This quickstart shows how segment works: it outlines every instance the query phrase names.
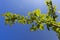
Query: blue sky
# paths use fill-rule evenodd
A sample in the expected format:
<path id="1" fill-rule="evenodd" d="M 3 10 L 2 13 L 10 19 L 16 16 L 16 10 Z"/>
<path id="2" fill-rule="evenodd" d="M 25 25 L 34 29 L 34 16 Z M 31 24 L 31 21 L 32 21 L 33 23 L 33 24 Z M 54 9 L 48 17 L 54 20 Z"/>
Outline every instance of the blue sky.
<path id="1" fill-rule="evenodd" d="M 58 39 L 55 32 L 51 30 L 52 31 L 48 31 L 46 28 L 46 24 L 45 26 L 45 30 L 42 31 L 30 32 L 29 29 L 31 26 L 32 25 L 27 25 L 26 23 L 26 25 L 15 23 L 17 24 L 14 24 L 11 28 L 9 25 L 5 25 L 4 22 L 4 17 L 0 16 L 0 40 L 58 40 Z M 35 9 L 40 9 L 42 13 L 47 13 L 47 8 L 45 4 L 44 3 L 45 0 L 0 0 L 0 14 L 7 13 L 5 12 L 10 12 L 20 14 L 26 16 L 27 16 L 27 15 L 29 11 L 33 11 Z M 60 0 L 52 0 L 54 5 L 58 6 L 57 7 L 57 11 L 60 10 L 60 5 L 59 7 L 60 3 Z M 60 21 L 59 16 L 60 17 L 59 15 L 60 15 L 60 14 L 57 13 L 57 14 L 59 17 L 58 17 L 57 21 Z"/>

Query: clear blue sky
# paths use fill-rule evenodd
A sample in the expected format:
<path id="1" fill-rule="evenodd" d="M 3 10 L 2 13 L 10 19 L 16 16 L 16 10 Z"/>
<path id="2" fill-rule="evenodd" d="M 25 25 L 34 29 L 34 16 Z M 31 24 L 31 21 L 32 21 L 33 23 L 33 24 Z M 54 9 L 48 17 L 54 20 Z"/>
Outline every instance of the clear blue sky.
<path id="1" fill-rule="evenodd" d="M 54 31 L 51 30 L 51 31 L 49 31 L 46 29 L 46 25 L 45 25 L 45 30 L 43 31 L 30 32 L 29 29 L 31 27 L 31 25 L 27 25 L 27 24 L 26 25 L 23 25 L 23 24 L 18 24 L 18 23 L 15 24 L 12 26 L 12 28 L 9 25 L 6 25 L 4 24 L 4 17 L 0 16 L 0 40 L 58 40 L 57 36 L 56 36 L 56 33 Z M 29 11 L 33 11 L 34 9 L 38 9 L 39 8 L 42 11 L 42 13 L 47 13 L 47 8 L 46 5 L 44 3 L 45 0 L 0 0 L 0 14 L 6 13 L 6 12 L 12 12 L 13 13 L 21 14 L 21 15 L 27 16 L 27 15 Z M 59 5 L 60 5 L 60 0 L 53 0 L 53 4 L 56 4 L 57 5 L 57 10 L 59 10 L 60 9 L 60 6 Z M 59 17 L 57 21 L 60 21 Z M 60 15 L 60 14 L 57 13 L 57 15 Z M 60 17 L 60 16 L 59 16 Z"/>

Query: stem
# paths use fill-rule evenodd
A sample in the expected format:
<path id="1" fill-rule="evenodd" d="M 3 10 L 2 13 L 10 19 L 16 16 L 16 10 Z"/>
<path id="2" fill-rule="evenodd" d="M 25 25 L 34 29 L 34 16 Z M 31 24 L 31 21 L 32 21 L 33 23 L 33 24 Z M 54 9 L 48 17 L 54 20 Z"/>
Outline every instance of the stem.
<path id="1" fill-rule="evenodd" d="M 60 33 L 57 33 L 58 37 L 59 40 L 60 40 Z"/>

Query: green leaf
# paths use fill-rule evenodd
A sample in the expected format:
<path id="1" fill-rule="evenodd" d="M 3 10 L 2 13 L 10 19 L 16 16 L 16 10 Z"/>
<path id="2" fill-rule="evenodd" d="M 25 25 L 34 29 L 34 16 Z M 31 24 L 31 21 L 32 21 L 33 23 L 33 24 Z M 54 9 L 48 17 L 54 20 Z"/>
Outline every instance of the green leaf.
<path id="1" fill-rule="evenodd" d="M 51 26 L 47 24 L 47 28 L 50 32 L 50 28 Z"/>
<path id="2" fill-rule="evenodd" d="M 60 26 L 60 22 L 56 23 Z"/>
<path id="3" fill-rule="evenodd" d="M 56 5 L 54 5 L 54 12 L 56 12 Z"/>
<path id="4" fill-rule="evenodd" d="M 53 25 L 52 30 L 56 31 L 56 28 L 58 27 L 54 27 Z"/>
<path id="5" fill-rule="evenodd" d="M 58 28 L 56 28 L 56 32 L 59 32 L 60 29 Z"/>
<path id="6" fill-rule="evenodd" d="M 42 30 L 44 30 L 44 28 L 43 24 L 40 24 L 40 25 L 39 29 Z"/>
<path id="7" fill-rule="evenodd" d="M 34 15 L 39 16 L 40 16 L 41 12 L 39 9 L 37 9 L 33 11 Z"/>

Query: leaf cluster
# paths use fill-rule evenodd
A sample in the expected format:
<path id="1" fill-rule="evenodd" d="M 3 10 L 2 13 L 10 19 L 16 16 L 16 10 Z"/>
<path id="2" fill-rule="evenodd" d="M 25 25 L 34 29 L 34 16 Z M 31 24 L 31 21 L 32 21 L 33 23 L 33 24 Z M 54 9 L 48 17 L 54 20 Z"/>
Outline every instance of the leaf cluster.
<path id="1" fill-rule="evenodd" d="M 40 9 L 33 10 L 32 12 L 28 12 L 28 16 L 25 17 L 20 15 L 20 14 L 12 14 L 12 13 L 8 12 L 4 14 L 1 15 L 5 17 L 5 24 L 10 24 L 10 25 L 15 24 L 17 22 L 22 24 L 31 24 L 32 25 L 30 29 L 30 31 L 36 31 L 36 30 L 44 30 L 44 25 L 47 25 L 47 29 L 50 31 L 50 29 L 55 31 L 58 35 L 59 40 L 60 40 L 60 22 L 56 22 L 56 20 L 58 16 L 56 15 L 56 6 L 52 4 L 52 1 L 50 0 L 49 1 L 46 1 L 46 4 L 48 8 L 48 12 L 46 14 L 42 14 Z M 29 16 L 29 17 L 28 17 Z"/>

